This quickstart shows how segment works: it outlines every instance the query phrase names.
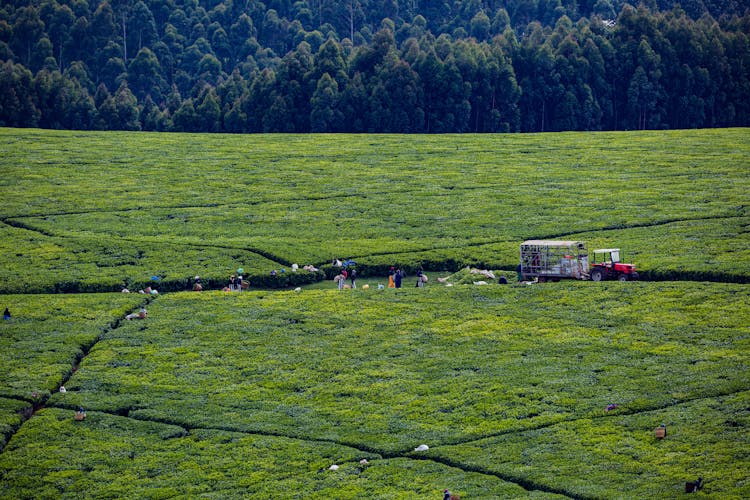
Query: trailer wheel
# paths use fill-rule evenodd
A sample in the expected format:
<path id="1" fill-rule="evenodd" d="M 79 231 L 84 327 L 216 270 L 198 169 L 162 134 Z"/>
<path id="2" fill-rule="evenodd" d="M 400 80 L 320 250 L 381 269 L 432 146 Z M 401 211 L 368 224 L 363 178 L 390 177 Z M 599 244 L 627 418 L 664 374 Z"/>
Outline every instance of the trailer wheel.
<path id="1" fill-rule="evenodd" d="M 602 280 L 602 270 L 599 268 L 594 268 L 593 270 L 592 268 L 590 275 L 591 281 L 593 281 L 598 282 Z"/>

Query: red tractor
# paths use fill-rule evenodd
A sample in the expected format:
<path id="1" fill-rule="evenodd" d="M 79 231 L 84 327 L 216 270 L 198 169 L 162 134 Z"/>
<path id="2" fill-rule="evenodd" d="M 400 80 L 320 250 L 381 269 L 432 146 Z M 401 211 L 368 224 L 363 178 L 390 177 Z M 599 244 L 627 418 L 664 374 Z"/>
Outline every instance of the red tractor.
<path id="1" fill-rule="evenodd" d="M 633 281 L 638 279 L 638 273 L 636 272 L 635 265 L 620 262 L 620 249 L 599 249 L 593 251 L 594 258 L 590 268 L 589 276 L 592 281 L 612 280 L 627 281 Z"/>

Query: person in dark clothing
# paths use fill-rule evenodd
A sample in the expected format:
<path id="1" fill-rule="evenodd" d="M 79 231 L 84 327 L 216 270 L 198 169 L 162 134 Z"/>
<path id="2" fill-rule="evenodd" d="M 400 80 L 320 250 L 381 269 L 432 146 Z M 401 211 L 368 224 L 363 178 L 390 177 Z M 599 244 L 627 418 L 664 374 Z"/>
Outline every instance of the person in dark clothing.
<path id="1" fill-rule="evenodd" d="M 4 320 L 10 320 L 11 318 L 11 314 L 7 306 L 4 311 Z"/>
<path id="2" fill-rule="evenodd" d="M 703 485 L 703 478 L 701 477 L 697 477 L 699 478 L 695 481 L 691 481 L 686 483 L 685 490 L 686 493 L 695 493 L 702 489 Z"/>
<path id="3" fill-rule="evenodd" d="M 394 276 L 395 288 L 401 288 L 401 285 L 403 277 L 403 273 L 401 269 L 399 268 L 396 272 Z"/>
<path id="4" fill-rule="evenodd" d="M 503 275 L 502 274 L 498 281 L 499 284 L 508 284 L 507 278 Z"/>
<path id="5" fill-rule="evenodd" d="M 354 289 L 356 288 L 356 281 L 357 273 L 356 269 L 352 268 L 349 274 L 349 277 L 351 281 L 351 288 Z"/>

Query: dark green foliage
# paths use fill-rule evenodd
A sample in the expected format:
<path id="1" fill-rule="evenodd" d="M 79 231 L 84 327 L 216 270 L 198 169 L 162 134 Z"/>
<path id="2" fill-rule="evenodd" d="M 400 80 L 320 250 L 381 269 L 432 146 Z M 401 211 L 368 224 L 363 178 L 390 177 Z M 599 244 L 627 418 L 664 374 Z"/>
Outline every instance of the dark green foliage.
<path id="1" fill-rule="evenodd" d="M 37 126 L 40 115 L 39 109 L 33 104 L 34 94 L 32 86 L 32 73 L 24 67 L 9 60 L 4 63 L 0 69 L 0 122 L 3 126 L 20 127 L 30 127 Z"/>
<path id="2" fill-rule="evenodd" d="M 557 0 L 525 0 L 518 2 L 361 2 L 255 2 L 241 8 L 237 2 L 80 2 L 73 5 L 47 0 L 40 2 L 19 1 L 7 7 L 0 21 L 0 87 L 0 125 L 43 128 L 220 132 L 363 132 L 435 133 L 690 128 L 745 126 L 750 125 L 749 14 L 738 2 L 699 3 L 678 7 L 672 0 L 634 7 L 622 1 L 564 2 Z M 112 96 L 112 100 L 96 98 L 99 84 Z"/>

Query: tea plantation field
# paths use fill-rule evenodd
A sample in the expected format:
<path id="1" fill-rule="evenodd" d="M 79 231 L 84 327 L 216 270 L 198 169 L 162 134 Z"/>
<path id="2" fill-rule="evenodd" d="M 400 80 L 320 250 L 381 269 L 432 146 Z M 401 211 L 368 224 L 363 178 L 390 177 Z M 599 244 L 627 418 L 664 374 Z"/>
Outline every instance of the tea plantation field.
<path id="1" fill-rule="evenodd" d="M 70 495 L 111 496 L 233 495 L 295 496 L 305 491 L 336 498 L 438 496 L 443 487 L 484 498 L 559 495 L 581 498 L 610 498 L 626 490 L 638 497 L 676 496 L 686 480 L 702 474 L 707 482 L 705 491 L 724 498 L 748 496 L 750 382 L 749 293 L 745 285 L 709 283 L 564 283 L 553 286 L 460 286 L 374 290 L 222 293 L 216 292 L 166 294 L 150 301 L 147 320 L 110 322 L 143 295 L 124 294 L 5 296 L 25 317 L 3 323 L 4 352 L 15 352 L 2 361 L 12 370 L 3 377 L 5 428 L 17 426 L 17 406 L 34 390 L 45 406 L 16 431 L 0 456 L 3 489 L 10 497 Z M 89 329 L 99 337 L 72 377 L 58 359 L 73 360 L 92 339 L 83 334 L 75 342 L 77 315 L 90 317 Z M 663 422 L 669 427 L 668 439 L 656 441 L 652 430 Z M 62 297 L 67 302 L 44 314 L 27 312 L 22 303 L 39 312 Z M 85 422 L 73 421 L 73 411 L 81 405 L 88 411 Z M 26 376 L 48 369 L 53 376 Z M 426 452 L 414 451 L 421 443 L 430 446 Z M 59 333 L 69 323 L 68 337 Z M 64 381 L 66 393 L 55 390 Z"/>
<path id="2" fill-rule="evenodd" d="M 154 275 L 162 277 L 162 288 L 185 289 L 189 278 L 198 274 L 218 285 L 240 266 L 263 286 L 298 284 L 267 280 L 270 270 L 308 264 L 320 267 L 336 257 L 361 261 L 360 274 L 382 274 L 395 262 L 411 272 L 421 265 L 428 270 L 456 270 L 467 265 L 514 270 L 520 241 L 533 238 L 585 238 L 591 246 L 619 246 L 649 278 L 750 282 L 748 260 L 750 129 L 623 133 L 457 136 L 338 135 L 266 136 L 102 133 L 0 129 L 0 232 L 4 261 L 0 273 L 0 292 L 117 291 L 122 283 L 135 288 Z"/>
<path id="3" fill-rule="evenodd" d="M 704 477 L 699 497 L 750 498 L 750 214 L 750 130 L 744 129 L 697 131 L 473 136 L 317 135 L 248 136 L 0 130 L 0 305 L 13 313 L 0 327 L 0 498 L 440 498 L 445 487 L 465 498 L 674 498 L 684 495 L 685 482 Z M 587 240 L 589 248 L 619 246 L 645 279 L 639 282 L 520 284 L 514 278 L 519 243 L 528 238 L 554 238 Z M 338 291 L 331 280 L 331 258 L 355 258 L 361 277 L 357 289 Z M 511 285 L 474 285 L 466 265 L 505 273 Z M 219 291 L 237 267 L 244 267 L 252 287 L 242 294 Z M 391 264 L 407 269 L 404 289 L 377 289 Z M 159 295 L 118 293 L 123 285 L 135 290 L 148 284 L 159 287 Z M 413 271 L 422 265 L 431 277 L 425 288 L 415 288 Z M 198 273 L 209 291 L 186 292 Z M 320 272 L 290 271 L 292 263 L 316 265 Z M 128 321 L 125 315 L 147 307 L 148 319 Z M 664 423 L 668 437 L 657 440 L 653 430 Z M 87 412 L 83 422 L 72 418 L 80 406 Z"/>

